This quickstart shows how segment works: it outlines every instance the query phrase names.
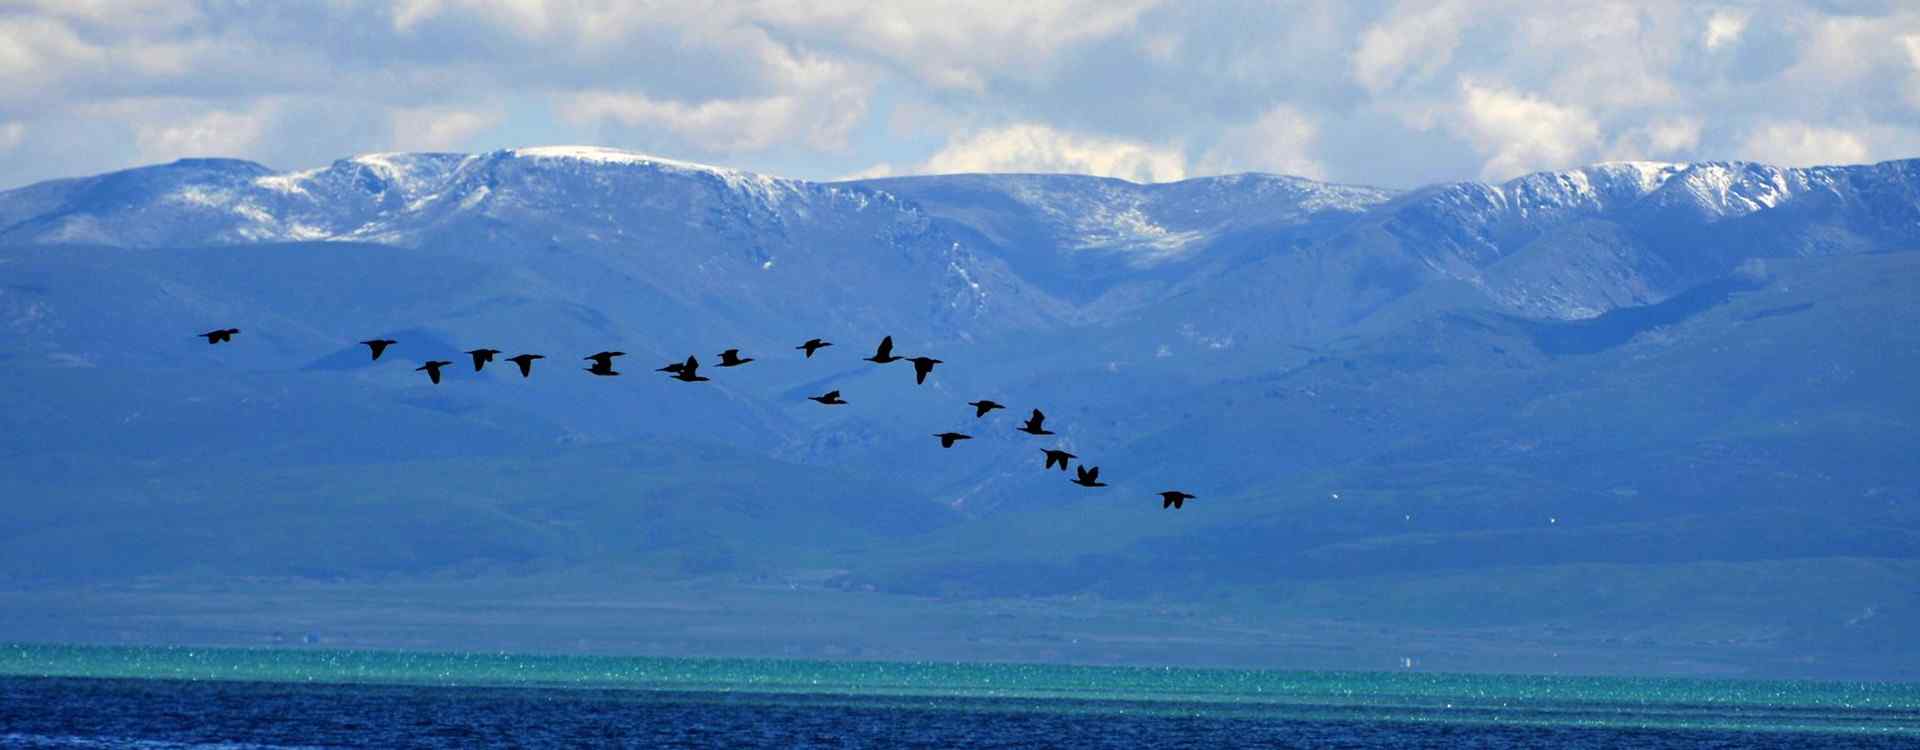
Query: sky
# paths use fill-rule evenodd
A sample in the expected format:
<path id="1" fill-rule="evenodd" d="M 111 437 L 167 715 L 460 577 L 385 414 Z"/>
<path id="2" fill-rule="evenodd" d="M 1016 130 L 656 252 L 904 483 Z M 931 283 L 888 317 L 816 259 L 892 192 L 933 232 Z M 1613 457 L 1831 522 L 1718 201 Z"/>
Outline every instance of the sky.
<path id="1" fill-rule="evenodd" d="M 493 0 L 258 2 L 243 0 L 0 0 L 0 188 L 200 155 L 239 157 L 284 170 L 316 167 L 356 153 L 424 150 L 469 152 L 543 144 L 600 145 L 805 179 L 984 171 L 1075 172 L 1152 182 L 1252 170 L 1387 187 L 1509 177 L 1606 160 L 1752 160 L 1794 166 L 1920 157 L 1920 2 L 1816 0 L 1793 2 L 1544 2 L 1540 0 L 1290 1 L 1023 0 L 1019 2 L 640 2 Z"/>

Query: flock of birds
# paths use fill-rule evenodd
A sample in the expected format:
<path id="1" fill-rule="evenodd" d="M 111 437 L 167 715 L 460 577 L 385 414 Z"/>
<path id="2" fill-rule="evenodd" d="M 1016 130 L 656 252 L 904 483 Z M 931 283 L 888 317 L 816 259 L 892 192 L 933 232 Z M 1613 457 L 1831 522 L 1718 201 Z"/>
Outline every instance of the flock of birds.
<path id="1" fill-rule="evenodd" d="M 927 377 L 942 360 L 924 356 L 902 357 L 893 354 L 893 339 L 886 335 L 871 356 L 862 359 L 878 364 L 906 361 L 913 364 L 916 384 L 924 384 Z M 697 357 L 690 355 L 684 362 L 674 362 L 656 369 L 681 382 L 707 382 L 710 378 L 699 375 L 701 365 Z M 614 367 L 614 359 L 626 355 L 619 351 L 602 351 L 582 358 L 593 363 L 585 371 L 596 376 L 608 377 L 622 375 Z M 1064 473 L 1077 455 L 1060 449 L 1043 448 L 1043 470 L 1057 468 Z M 1082 487 L 1096 488 L 1109 486 L 1099 480 L 1099 467 L 1081 464 L 1074 467 L 1075 477 L 1071 482 Z M 1054 435 L 1044 427 L 1046 415 L 1036 407 L 1017 431 L 1036 436 Z M 463 352 L 470 357 L 475 373 L 482 370 L 502 351 L 488 347 Z M 1163 508 L 1179 509 L 1196 495 L 1178 490 L 1159 492 Z M 534 361 L 545 359 L 545 355 L 522 353 L 504 360 L 516 364 L 523 378 L 531 377 Z M 445 360 L 428 360 L 415 370 L 426 373 L 432 384 L 442 383 L 442 368 L 454 364 Z M 756 358 L 740 356 L 738 348 L 720 352 L 718 367 L 731 368 L 754 362 Z M 223 328 L 200 334 L 210 345 L 230 342 L 241 329 Z M 376 338 L 358 342 L 370 348 L 371 360 L 377 361 L 397 340 Z M 807 399 L 829 407 L 848 404 L 837 389 Z M 975 418 L 982 418 L 992 411 L 1008 407 L 989 399 L 967 402 L 975 408 Z M 935 434 L 943 448 L 952 448 L 960 441 L 972 439 L 971 435 L 950 431 Z M 810 360 L 818 350 L 834 344 L 814 337 L 797 347 Z"/>

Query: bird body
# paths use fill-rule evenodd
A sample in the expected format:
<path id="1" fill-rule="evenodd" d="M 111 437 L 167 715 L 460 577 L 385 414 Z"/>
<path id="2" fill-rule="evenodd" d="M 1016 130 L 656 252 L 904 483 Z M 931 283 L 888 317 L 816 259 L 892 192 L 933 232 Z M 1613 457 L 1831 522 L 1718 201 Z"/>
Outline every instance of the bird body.
<path id="1" fill-rule="evenodd" d="M 610 366 L 601 364 L 597 362 L 596 363 L 584 369 L 591 374 L 598 376 L 617 376 L 621 374 Z"/>
<path id="2" fill-rule="evenodd" d="M 825 341 L 818 338 L 812 338 L 801 345 L 794 348 L 803 350 L 806 358 L 811 358 L 816 351 L 821 348 L 832 346 L 831 342 Z"/>
<path id="3" fill-rule="evenodd" d="M 523 378 L 530 376 L 532 364 L 534 360 L 543 359 L 544 355 L 534 354 L 521 354 L 507 359 L 518 366 Z"/>
<path id="4" fill-rule="evenodd" d="M 200 334 L 197 336 L 207 339 L 209 345 L 232 341 L 232 335 L 239 333 L 241 329 L 233 328 L 227 328 L 225 329 L 219 329 Z"/>
<path id="5" fill-rule="evenodd" d="M 448 361 L 431 360 L 426 362 L 420 367 L 416 368 L 416 371 L 426 371 L 432 383 L 437 384 L 441 383 L 441 368 L 452 363 Z"/>
<path id="6" fill-rule="evenodd" d="M 1183 506 L 1184 501 L 1193 499 L 1197 496 L 1180 491 L 1164 491 L 1159 493 L 1163 500 L 1163 510 L 1168 508 L 1179 509 Z"/>
<path id="7" fill-rule="evenodd" d="M 1029 418 L 1022 426 L 1016 429 L 1023 432 L 1034 435 L 1053 435 L 1053 432 L 1045 430 L 1043 424 L 1046 417 L 1040 409 L 1034 409 Z"/>
<path id="8" fill-rule="evenodd" d="M 821 395 L 808 397 L 809 400 L 815 401 L 824 405 L 845 405 L 847 402 L 841 399 L 839 390 L 833 390 Z"/>
<path id="9" fill-rule="evenodd" d="M 373 339 L 359 342 L 360 343 L 369 347 L 372 361 L 377 361 L 388 347 L 398 342 L 390 339 Z"/>
<path id="10" fill-rule="evenodd" d="M 1109 485 L 1098 481 L 1099 467 L 1076 466 L 1076 478 L 1070 481 L 1075 484 L 1086 487 L 1104 487 Z"/>
<path id="11" fill-rule="evenodd" d="M 711 379 L 697 375 L 699 364 L 695 356 L 690 355 L 679 370 L 674 375 L 675 379 L 685 382 L 704 382 Z"/>
<path id="12" fill-rule="evenodd" d="M 1057 463 L 1059 470 L 1065 472 L 1068 468 L 1069 460 L 1077 457 L 1076 455 L 1063 450 L 1051 449 L 1041 449 L 1045 456 L 1045 464 L 1043 468 L 1053 468 Z"/>
<path id="13" fill-rule="evenodd" d="M 488 348 L 482 348 L 464 352 L 471 356 L 474 369 L 477 373 L 482 370 L 485 364 L 493 361 L 494 355 L 501 353 L 500 350 Z"/>
<path id="14" fill-rule="evenodd" d="M 972 439 L 970 435 L 954 432 L 944 432 L 933 435 L 939 439 L 943 448 L 952 448 L 957 441 Z"/>
<path id="15" fill-rule="evenodd" d="M 916 384 L 923 384 L 928 374 L 930 374 L 935 365 L 942 363 L 942 360 L 921 356 L 917 356 L 907 360 L 913 363 L 916 375 Z"/>
<path id="16" fill-rule="evenodd" d="M 582 358 L 594 362 L 596 367 L 610 370 L 612 367 L 612 361 L 615 357 L 624 356 L 625 352 L 615 351 L 602 351 Z"/>
<path id="17" fill-rule="evenodd" d="M 893 341 L 890 335 L 885 337 L 876 348 L 875 354 L 871 357 L 865 358 L 865 361 L 869 361 L 882 364 L 900 360 L 901 358 L 892 354 L 893 345 Z"/>
<path id="18" fill-rule="evenodd" d="M 722 352 L 718 355 L 721 360 L 717 365 L 721 367 L 733 367 L 743 365 L 755 360 L 752 358 L 740 358 L 738 349 L 729 349 Z"/>
<path id="19" fill-rule="evenodd" d="M 982 400 L 968 403 L 968 405 L 976 407 L 976 418 L 983 417 L 992 410 L 1006 408 L 1005 406 L 991 400 Z"/>

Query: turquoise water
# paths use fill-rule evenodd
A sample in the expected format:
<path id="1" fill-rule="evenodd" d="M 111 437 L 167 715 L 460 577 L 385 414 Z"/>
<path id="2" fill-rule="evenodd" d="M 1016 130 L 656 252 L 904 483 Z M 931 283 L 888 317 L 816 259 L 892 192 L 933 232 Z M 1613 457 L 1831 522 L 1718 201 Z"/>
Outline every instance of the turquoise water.
<path id="1" fill-rule="evenodd" d="M 1100 716 L 1105 721 L 1200 720 L 1248 730 L 1335 726 L 1366 732 L 1405 725 L 1486 729 L 1701 732 L 1713 737 L 1774 735 L 1920 743 L 1920 684 L 1559 677 L 1402 673 L 1344 673 L 1029 665 L 638 658 L 370 651 L 96 647 L 15 644 L 0 646 L 0 682 L 15 701 L 74 703 L 79 714 L 111 704 L 117 714 L 137 715 L 146 700 L 210 689 L 222 707 L 284 694 L 270 686 L 306 686 L 301 699 L 316 706 L 355 705 L 398 688 L 413 700 L 497 702 L 502 691 L 535 696 L 548 707 L 571 700 L 661 709 L 706 706 L 702 721 L 712 721 L 714 706 L 776 708 L 832 725 L 846 716 L 926 714 L 936 724 L 951 717 L 1052 717 L 1070 723 Z M 88 737 L 99 728 L 82 723 L 47 736 Z M 146 738 L 138 722 L 115 731 Z"/>

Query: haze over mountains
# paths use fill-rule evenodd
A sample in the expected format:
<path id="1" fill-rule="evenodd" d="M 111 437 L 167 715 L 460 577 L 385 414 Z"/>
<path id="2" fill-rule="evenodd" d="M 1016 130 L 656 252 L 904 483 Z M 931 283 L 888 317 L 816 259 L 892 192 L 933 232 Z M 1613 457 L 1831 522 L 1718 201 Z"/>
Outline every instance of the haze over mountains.
<path id="1" fill-rule="evenodd" d="M 1920 353 L 1920 160 L 1796 170 L 1749 163 L 1609 163 L 1489 184 L 1461 183 L 1397 191 L 1259 174 L 1148 185 L 1072 175 L 952 175 L 813 184 L 597 148 L 547 147 L 476 154 L 370 154 L 291 174 L 236 160 L 190 160 L 0 192 L 0 496 L 0 580 L 20 590 L 253 579 L 345 582 L 441 581 L 479 598 L 513 580 L 588 572 L 607 596 L 638 580 L 750 587 L 774 581 L 864 603 L 1038 601 L 1056 609 L 1177 605 L 1221 631 L 1283 633 L 1309 622 L 1352 622 L 1422 634 L 1436 662 L 1504 641 L 1536 643 L 1535 669 L 1558 649 L 1661 671 L 1913 676 L 1920 660 L 1888 644 L 1920 624 L 1920 398 L 1911 383 Z M 411 367 L 480 346 L 548 355 L 528 380 L 499 366 L 430 386 Z M 759 360 L 695 389 L 646 376 L 653 365 L 736 347 Z M 883 335 L 946 362 L 919 388 L 908 370 L 857 361 Z M 1057 444 L 1102 467 L 1103 490 L 1082 490 L 1040 467 L 1039 449 Z M 593 379 L 569 363 L 605 347 L 628 351 L 633 375 Z M 1044 446 L 1012 428 L 1037 405 L 1060 436 Z M 1315 665 L 1391 667 L 1357 645 Z M 1156 492 L 1178 486 L 1200 495 L 1182 511 L 1161 512 Z M 958 651 L 977 659 L 1034 654 L 1027 643 Z M 245 333 L 213 349 L 193 333 L 231 324 Z M 377 363 L 356 342 L 377 335 L 401 341 Z M 0 636 L 29 637 L 53 625 L 0 620 Z M 977 437 L 946 451 L 925 436 L 953 428 Z M 836 342 L 809 361 L 791 348 L 814 335 Z M 1011 406 L 977 421 L 965 402 L 984 397 Z M 804 399 L 834 388 L 851 403 L 828 410 Z M 1051 624 L 1037 640 L 1079 641 L 1071 626 Z M 1047 658 L 1104 659 L 1054 644 Z"/>

